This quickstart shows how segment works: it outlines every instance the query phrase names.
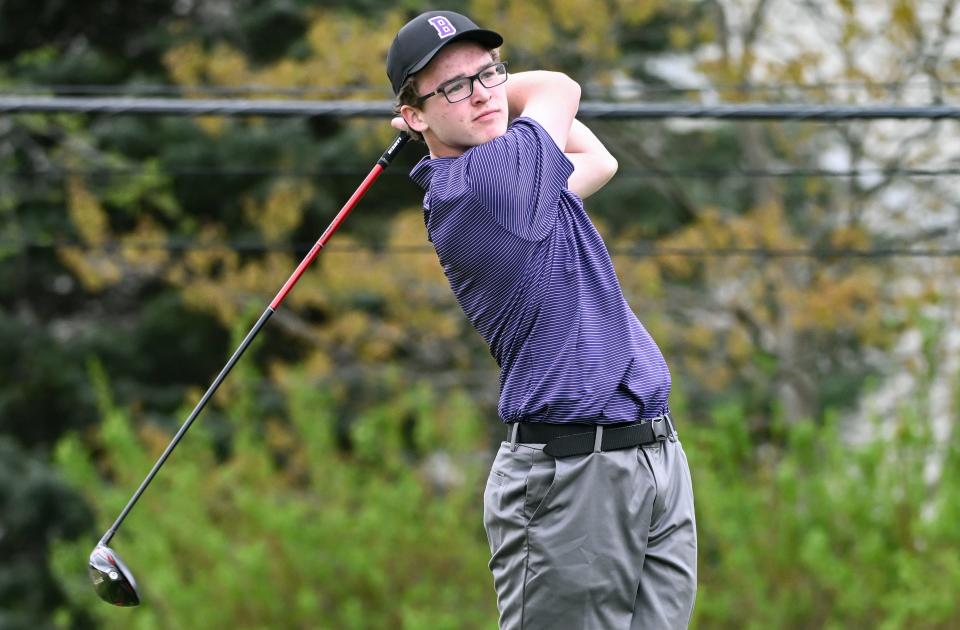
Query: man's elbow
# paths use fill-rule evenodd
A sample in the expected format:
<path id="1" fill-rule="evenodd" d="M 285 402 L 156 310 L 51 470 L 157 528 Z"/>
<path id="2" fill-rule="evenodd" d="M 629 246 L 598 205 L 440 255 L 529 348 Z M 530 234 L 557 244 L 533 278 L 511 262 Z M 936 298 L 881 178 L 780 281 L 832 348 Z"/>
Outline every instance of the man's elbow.
<path id="1" fill-rule="evenodd" d="M 602 169 L 605 176 L 605 182 L 608 181 L 617 173 L 619 166 L 617 159 L 609 152 L 604 156 Z"/>
<path id="2" fill-rule="evenodd" d="M 581 97 L 582 90 L 580 84 L 565 73 L 553 71 L 549 71 L 551 80 L 554 84 L 552 92 L 556 95 L 562 95 L 563 98 L 572 100 L 578 104 Z"/>
<path id="3" fill-rule="evenodd" d="M 582 94 L 582 89 L 579 83 L 570 77 L 564 74 L 563 77 L 567 82 L 566 88 L 570 93 L 572 97 L 576 99 L 578 104 Z"/>

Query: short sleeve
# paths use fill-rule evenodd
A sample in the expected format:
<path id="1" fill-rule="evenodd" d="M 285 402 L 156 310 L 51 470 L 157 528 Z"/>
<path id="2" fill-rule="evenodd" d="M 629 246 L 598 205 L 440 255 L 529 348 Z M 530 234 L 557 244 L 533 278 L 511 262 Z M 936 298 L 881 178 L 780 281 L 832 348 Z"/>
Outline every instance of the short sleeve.
<path id="1" fill-rule="evenodd" d="M 504 135 L 491 141 L 470 149 L 464 156 L 464 177 L 482 205 L 490 210 L 496 220 L 512 233 L 529 240 L 542 240 L 554 227 L 559 209 L 560 198 L 574 169 L 573 165 L 542 126 L 531 118 L 520 117 L 513 122 Z"/>

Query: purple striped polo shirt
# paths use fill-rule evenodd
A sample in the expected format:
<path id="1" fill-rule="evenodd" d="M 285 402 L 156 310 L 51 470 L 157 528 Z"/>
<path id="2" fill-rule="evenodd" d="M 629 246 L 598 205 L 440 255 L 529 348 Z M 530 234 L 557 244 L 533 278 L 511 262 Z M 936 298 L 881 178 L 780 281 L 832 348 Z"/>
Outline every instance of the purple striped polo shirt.
<path id="1" fill-rule="evenodd" d="M 658 347 L 627 304 L 604 243 L 583 208 L 582 200 L 566 186 L 574 167 L 538 122 L 522 117 L 514 121 L 504 135 L 453 158 L 423 158 L 411 172 L 412 179 L 425 189 L 424 215 L 427 231 L 454 294 L 469 320 L 486 341 L 500 368 L 499 415 L 504 422 L 618 422 L 658 416 L 666 411 L 671 382 L 669 370 Z"/>

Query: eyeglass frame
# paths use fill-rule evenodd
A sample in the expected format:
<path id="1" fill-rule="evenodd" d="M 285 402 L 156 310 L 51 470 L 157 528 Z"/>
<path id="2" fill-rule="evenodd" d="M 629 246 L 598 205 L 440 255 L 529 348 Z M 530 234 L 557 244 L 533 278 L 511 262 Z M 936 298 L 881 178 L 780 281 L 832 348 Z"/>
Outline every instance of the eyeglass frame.
<path id="1" fill-rule="evenodd" d="M 457 77 L 444 82 L 439 85 L 436 90 L 427 94 L 417 96 L 417 106 L 422 105 L 426 100 L 435 95 L 442 94 L 448 103 L 452 104 L 469 99 L 474 94 L 474 81 L 479 81 L 482 86 L 489 89 L 501 85 L 507 81 L 509 74 L 506 70 L 508 63 L 507 61 L 497 61 L 483 67 L 476 73 L 472 75 L 463 77 Z M 448 86 L 460 81 L 468 80 L 468 93 L 462 98 L 452 101 L 444 90 Z M 504 67 L 503 80 L 490 86 L 486 85 L 479 76 L 490 69 L 501 65 Z"/>

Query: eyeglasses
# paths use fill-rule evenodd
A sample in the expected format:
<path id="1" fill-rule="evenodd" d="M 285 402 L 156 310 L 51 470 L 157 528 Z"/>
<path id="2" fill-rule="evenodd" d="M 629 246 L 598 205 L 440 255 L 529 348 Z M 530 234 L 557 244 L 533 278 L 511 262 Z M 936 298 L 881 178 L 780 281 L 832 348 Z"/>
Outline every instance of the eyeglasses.
<path id="1" fill-rule="evenodd" d="M 472 96 L 474 89 L 474 80 L 478 80 L 485 88 L 491 88 L 506 82 L 508 75 L 506 70 L 507 62 L 501 61 L 488 65 L 472 76 L 456 78 L 442 84 L 433 92 L 418 97 L 418 104 L 422 104 L 426 100 L 435 94 L 442 94 L 450 104 L 462 101 Z"/>

